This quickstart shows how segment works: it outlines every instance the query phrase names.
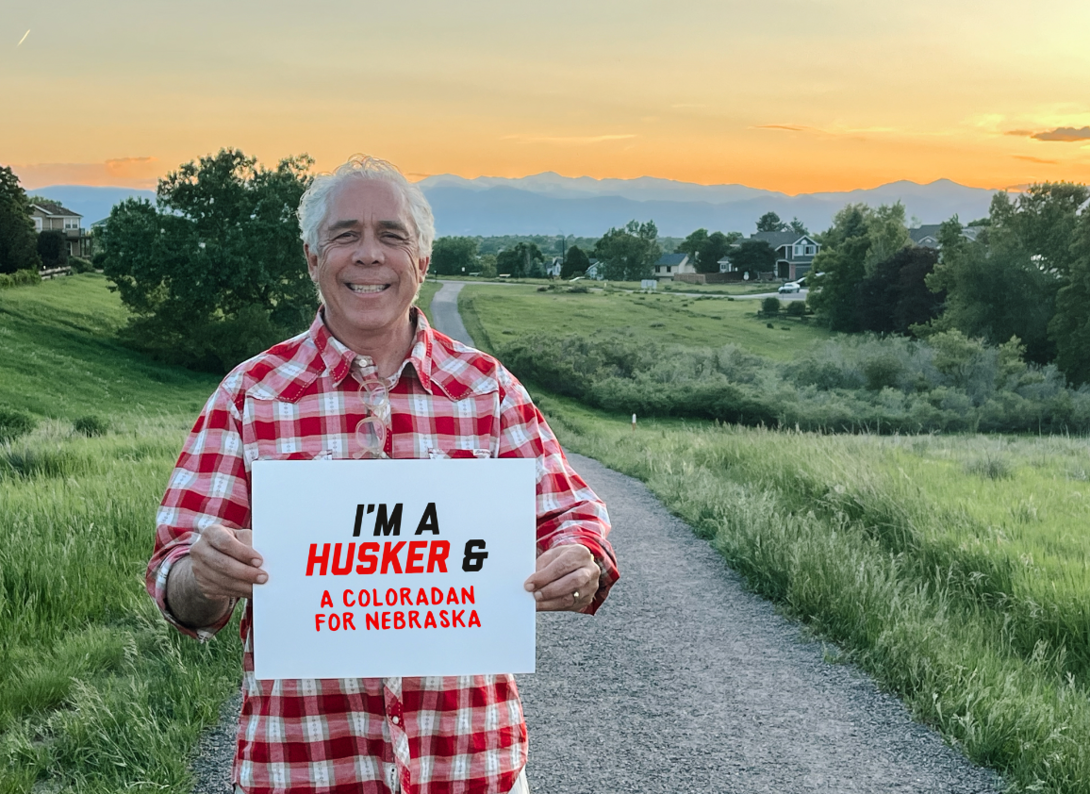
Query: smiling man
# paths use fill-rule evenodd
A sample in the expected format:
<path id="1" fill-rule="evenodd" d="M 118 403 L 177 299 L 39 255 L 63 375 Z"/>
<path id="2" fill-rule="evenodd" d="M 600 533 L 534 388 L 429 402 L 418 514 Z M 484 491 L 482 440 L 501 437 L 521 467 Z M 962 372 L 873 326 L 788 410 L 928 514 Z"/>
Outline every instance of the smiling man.
<path id="1" fill-rule="evenodd" d="M 299 218 L 309 271 L 323 303 L 310 329 L 239 365 L 212 394 L 183 448 L 158 514 L 155 549 L 147 571 L 147 588 L 168 620 L 188 635 L 206 640 L 227 624 L 239 599 L 250 599 L 253 585 L 268 580 L 250 532 L 250 470 L 258 459 L 534 457 L 537 461 L 537 567 L 525 583 L 541 610 L 595 612 L 618 577 L 605 507 L 570 466 L 551 431 L 521 385 L 497 360 L 434 331 L 413 304 L 428 267 L 435 223 L 424 195 L 388 162 L 356 156 L 333 173 L 317 176 L 300 203 Z M 238 792 L 417 792 L 421 794 L 525 792 L 526 729 L 513 676 L 258 681 L 254 676 L 251 610 L 248 600 L 242 620 L 244 697 L 233 773 Z"/>

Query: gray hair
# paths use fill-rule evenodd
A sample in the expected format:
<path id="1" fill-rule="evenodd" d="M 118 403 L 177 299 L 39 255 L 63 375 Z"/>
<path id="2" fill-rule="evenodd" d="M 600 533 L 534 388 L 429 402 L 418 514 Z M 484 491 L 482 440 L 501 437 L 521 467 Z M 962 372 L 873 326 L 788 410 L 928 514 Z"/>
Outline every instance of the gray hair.
<path id="1" fill-rule="evenodd" d="M 428 202 L 419 187 L 408 181 L 398 168 L 390 162 L 366 155 L 356 154 L 332 172 L 317 175 L 301 198 L 298 213 L 302 239 L 312 252 L 318 253 L 319 247 L 319 230 L 327 215 L 331 196 L 349 179 L 378 179 L 392 184 L 398 189 L 408 205 L 409 212 L 416 234 L 418 257 L 430 257 L 435 233 L 433 213 Z"/>

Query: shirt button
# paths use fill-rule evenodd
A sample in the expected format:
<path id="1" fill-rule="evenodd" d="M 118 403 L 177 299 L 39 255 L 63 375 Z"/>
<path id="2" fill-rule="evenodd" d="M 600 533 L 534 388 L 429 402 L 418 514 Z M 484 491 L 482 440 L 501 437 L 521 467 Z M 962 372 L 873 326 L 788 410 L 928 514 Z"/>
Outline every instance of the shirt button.
<path id="1" fill-rule="evenodd" d="M 392 717 L 392 721 L 395 725 L 400 724 L 400 717 L 396 715 Z"/>

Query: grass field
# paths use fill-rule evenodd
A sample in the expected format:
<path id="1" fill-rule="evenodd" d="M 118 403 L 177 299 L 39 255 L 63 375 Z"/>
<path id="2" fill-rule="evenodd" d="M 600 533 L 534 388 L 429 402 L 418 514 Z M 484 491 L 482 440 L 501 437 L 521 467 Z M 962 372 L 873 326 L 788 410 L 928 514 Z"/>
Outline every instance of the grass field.
<path id="1" fill-rule="evenodd" d="M 591 336 L 610 330 L 662 343 L 696 347 L 718 347 L 732 343 L 749 351 L 781 361 L 790 360 L 815 343 L 832 335 L 827 329 L 783 317 L 770 324 L 756 316 L 760 301 L 729 301 L 707 297 L 691 298 L 667 294 L 537 292 L 536 288 L 517 286 L 474 286 L 463 288 L 459 298 L 459 308 L 466 326 L 478 343 L 490 350 L 506 338 L 543 331 Z"/>
<path id="2" fill-rule="evenodd" d="M 187 759 L 202 730 L 216 722 L 222 702 L 238 688 L 242 651 L 233 625 L 216 640 L 203 645 L 181 636 L 166 624 L 144 591 L 143 576 L 153 541 L 155 511 L 184 436 L 219 378 L 156 364 L 112 341 L 112 333 L 125 322 L 125 311 L 100 275 L 81 275 L 0 292 L 0 404 L 34 413 L 40 424 L 32 434 L 0 446 L 0 722 L 0 794 L 46 791 L 111 792 L 125 791 L 188 792 L 192 785 Z M 95 415 L 109 426 L 106 435 L 88 438 L 75 431 L 73 419 Z M 438 285 L 425 284 L 418 301 L 426 308 Z"/>

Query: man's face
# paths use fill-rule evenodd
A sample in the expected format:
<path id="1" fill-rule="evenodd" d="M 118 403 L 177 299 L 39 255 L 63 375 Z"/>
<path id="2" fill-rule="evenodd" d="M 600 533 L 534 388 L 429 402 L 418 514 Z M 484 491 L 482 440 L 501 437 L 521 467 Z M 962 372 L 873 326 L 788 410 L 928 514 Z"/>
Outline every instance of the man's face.
<path id="1" fill-rule="evenodd" d="M 318 283 L 325 301 L 325 321 L 336 337 L 351 348 L 371 354 L 388 340 L 399 338 L 406 332 L 410 307 L 427 270 L 429 260 L 418 256 L 416 236 L 406 202 L 393 184 L 382 180 L 353 179 L 345 183 L 331 196 L 328 211 L 319 233 L 319 251 L 306 250 L 311 277 Z"/>

